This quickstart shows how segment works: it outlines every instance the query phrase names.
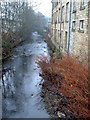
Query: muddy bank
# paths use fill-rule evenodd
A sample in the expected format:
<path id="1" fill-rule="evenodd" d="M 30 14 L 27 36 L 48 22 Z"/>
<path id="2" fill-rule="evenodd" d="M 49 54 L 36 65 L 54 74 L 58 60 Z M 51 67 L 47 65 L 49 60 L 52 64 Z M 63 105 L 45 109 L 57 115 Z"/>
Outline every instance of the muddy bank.
<path id="1" fill-rule="evenodd" d="M 45 57 L 41 56 L 39 61 L 38 59 L 38 63 L 39 65 L 42 69 L 41 77 L 42 76 L 44 80 L 41 84 L 42 85 L 42 89 L 41 96 L 44 98 L 45 106 L 50 115 L 54 117 L 66 118 L 79 118 L 88 119 L 89 117 L 89 111 L 88 104 L 89 106 L 88 99 L 89 95 L 88 86 L 88 69 L 75 59 L 75 57 L 68 56 L 64 57 L 61 59 L 56 60 L 52 58 L 49 61 L 47 57 Z"/>
<path id="2" fill-rule="evenodd" d="M 72 112 L 70 111 L 66 104 L 68 103 L 66 102 L 69 102 L 67 98 L 61 93 L 60 93 L 54 89 L 52 89 L 53 87 L 53 85 L 49 85 L 51 86 L 44 86 L 42 87 L 41 96 L 43 99 L 44 104 L 45 102 L 45 107 L 47 111 L 51 117 L 52 118 L 59 118 L 63 120 L 63 119 L 72 118 L 74 119 L 73 114 L 72 116 L 73 109 Z"/>

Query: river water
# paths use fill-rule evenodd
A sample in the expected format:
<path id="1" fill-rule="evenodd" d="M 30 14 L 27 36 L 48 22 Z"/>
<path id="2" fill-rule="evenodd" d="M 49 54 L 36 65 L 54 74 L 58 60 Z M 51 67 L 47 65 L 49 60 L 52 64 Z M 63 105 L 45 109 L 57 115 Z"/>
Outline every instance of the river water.
<path id="1" fill-rule="evenodd" d="M 3 103 L 2 101 L 3 109 L 3 118 L 51 118 L 45 109 L 44 102 L 43 104 L 42 99 L 40 96 L 41 88 L 39 84 L 42 79 L 39 75 L 40 71 L 40 69 L 37 64 L 36 61 L 36 57 L 41 54 L 43 54 L 47 56 L 49 55 L 47 44 L 42 37 L 36 33 L 33 33 L 32 36 L 31 40 L 23 43 L 14 49 L 14 55 L 6 60 L 3 65 Z"/>

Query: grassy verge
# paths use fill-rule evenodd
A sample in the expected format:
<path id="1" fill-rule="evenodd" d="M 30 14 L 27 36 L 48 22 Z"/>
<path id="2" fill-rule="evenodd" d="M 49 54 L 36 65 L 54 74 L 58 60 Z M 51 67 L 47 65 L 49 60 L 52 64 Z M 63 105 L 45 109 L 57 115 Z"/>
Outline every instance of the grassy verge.
<path id="1" fill-rule="evenodd" d="M 42 74 L 40 75 L 44 78 L 44 82 L 42 84 L 43 87 L 46 88 L 46 91 L 43 96 L 45 97 L 46 96 L 48 91 L 50 92 L 49 96 L 49 98 L 52 92 L 56 93 L 50 101 L 51 104 L 51 101 L 53 106 L 54 106 L 53 109 L 55 109 L 59 111 L 61 111 L 67 116 L 65 117 L 76 118 L 89 118 L 90 116 L 89 112 L 90 112 L 88 105 L 90 105 L 89 101 L 88 100 L 89 96 L 88 83 L 89 74 L 88 76 L 88 68 L 86 67 L 75 58 L 75 56 L 66 56 L 56 60 L 52 58 L 49 61 L 49 58 L 44 56 L 40 56 L 39 58 L 38 56 L 38 64 L 41 68 L 42 70 Z M 55 95 L 60 96 L 59 98 L 58 96 L 57 105 L 56 103 L 56 99 L 53 99 Z M 56 107 L 55 105 L 56 104 Z"/>

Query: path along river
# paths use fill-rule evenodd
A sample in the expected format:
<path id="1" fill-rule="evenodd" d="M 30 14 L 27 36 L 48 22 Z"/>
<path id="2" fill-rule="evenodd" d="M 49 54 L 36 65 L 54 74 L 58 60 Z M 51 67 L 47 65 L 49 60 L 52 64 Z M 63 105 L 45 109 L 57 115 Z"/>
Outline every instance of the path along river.
<path id="1" fill-rule="evenodd" d="M 23 43 L 14 49 L 14 55 L 6 60 L 3 65 L 3 104 L 3 118 L 48 118 L 50 117 L 44 107 L 44 104 L 41 100 L 40 94 L 41 88 L 39 84 L 42 79 L 39 75 L 40 71 L 40 68 L 37 66 L 36 61 L 36 56 L 39 56 L 40 54 L 49 55 L 47 44 L 43 39 L 42 36 L 38 35 L 37 33 L 33 33 L 32 35 L 32 39 L 29 41 Z"/>

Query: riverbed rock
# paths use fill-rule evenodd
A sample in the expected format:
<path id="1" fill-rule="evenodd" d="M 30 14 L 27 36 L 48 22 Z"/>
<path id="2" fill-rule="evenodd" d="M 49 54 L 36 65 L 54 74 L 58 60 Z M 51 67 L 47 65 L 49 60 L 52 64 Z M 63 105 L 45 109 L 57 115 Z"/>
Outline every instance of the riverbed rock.
<path id="1" fill-rule="evenodd" d="M 32 97 L 34 94 L 31 94 Z"/>
<path id="2" fill-rule="evenodd" d="M 61 113 L 63 112 L 58 111 L 57 114 L 59 118 L 65 117 L 65 114 Z"/>

